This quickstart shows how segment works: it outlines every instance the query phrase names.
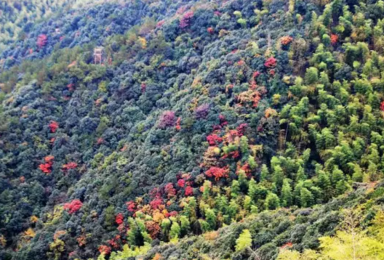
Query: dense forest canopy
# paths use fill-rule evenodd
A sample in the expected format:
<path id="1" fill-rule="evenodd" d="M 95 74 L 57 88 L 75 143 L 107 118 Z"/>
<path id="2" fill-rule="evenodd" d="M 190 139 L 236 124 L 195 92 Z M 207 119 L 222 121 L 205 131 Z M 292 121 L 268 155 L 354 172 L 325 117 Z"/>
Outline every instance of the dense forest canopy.
<path id="1" fill-rule="evenodd" d="M 31 29 L 35 23 L 53 16 L 57 16 L 64 12 L 85 6 L 85 5 L 96 4 L 107 2 L 107 0 L 44 0 L 46 1 L 38 0 L 19 1 L 11 0 L 4 0 L 0 2 L 0 51 L 3 51 L 13 43 L 24 39 L 31 31 Z"/>
<path id="2" fill-rule="evenodd" d="M 50 1 L 5 1 L 0 3 L 0 222 L 0 259 L 8 260 L 169 259 L 311 259 L 334 260 L 384 258 L 384 175 L 384 0 L 227 0 L 178 0 Z"/>

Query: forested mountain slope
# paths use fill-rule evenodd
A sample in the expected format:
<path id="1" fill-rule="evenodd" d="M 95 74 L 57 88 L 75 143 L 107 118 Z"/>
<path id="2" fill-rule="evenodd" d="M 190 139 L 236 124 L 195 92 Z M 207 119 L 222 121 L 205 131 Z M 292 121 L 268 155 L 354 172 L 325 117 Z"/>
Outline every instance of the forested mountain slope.
<path id="1" fill-rule="evenodd" d="M 384 2 L 356 0 L 310 1 L 291 0 L 225 1 L 131 1 L 127 0 L 72 9 L 32 26 L 25 37 L 12 44 L 1 54 L 0 97 L 0 259 L 128 259 L 132 257 L 148 259 L 256 259 L 338 259 L 331 249 L 340 234 L 349 235 L 351 230 L 343 226 L 353 215 L 353 226 L 376 246 L 359 249 L 367 257 L 383 255 L 384 245 L 377 235 L 382 224 L 382 191 L 384 139 L 384 81 L 382 71 L 384 67 Z"/>
<path id="2" fill-rule="evenodd" d="M 49 17 L 52 15 L 56 15 L 70 9 L 81 7 L 85 4 L 106 2 L 103 0 L 92 1 L 84 0 L 47 0 L 43 1 L 39 0 L 19 1 L 9 0 L 2 0 L 0 4 L 0 51 L 2 51 L 17 40 L 23 40 L 31 30 L 35 22 L 40 21 Z"/>

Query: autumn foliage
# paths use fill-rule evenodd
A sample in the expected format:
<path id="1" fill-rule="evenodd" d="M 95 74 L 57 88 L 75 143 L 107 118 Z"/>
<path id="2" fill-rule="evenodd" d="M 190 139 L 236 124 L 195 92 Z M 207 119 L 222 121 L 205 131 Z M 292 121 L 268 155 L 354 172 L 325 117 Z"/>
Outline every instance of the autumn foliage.
<path id="1" fill-rule="evenodd" d="M 120 214 L 117 214 L 115 218 L 115 222 L 119 225 L 123 223 L 124 219 L 124 217 L 122 213 L 118 213 Z"/>
<path id="2" fill-rule="evenodd" d="M 190 22 L 190 21 L 192 18 L 194 14 L 194 12 L 193 11 L 190 11 L 186 12 L 180 20 L 179 27 L 183 29 L 189 26 Z"/>
<path id="3" fill-rule="evenodd" d="M 98 249 L 100 253 L 101 254 L 105 255 L 109 255 L 111 252 L 111 247 L 104 245 L 100 245 L 98 248 Z"/>
<path id="4" fill-rule="evenodd" d="M 226 126 L 228 123 L 224 115 L 219 115 L 220 125 L 222 126 Z"/>
<path id="5" fill-rule="evenodd" d="M 213 146 L 218 144 L 221 143 L 223 139 L 215 134 L 214 134 L 207 136 L 207 142 L 208 140 L 209 145 Z"/>
<path id="6" fill-rule="evenodd" d="M 55 121 L 51 121 L 49 125 L 49 126 L 51 133 L 55 133 L 59 126 L 57 122 Z"/>
<path id="7" fill-rule="evenodd" d="M 135 212 L 136 208 L 136 203 L 134 201 L 130 201 L 126 203 L 127 208 L 129 212 Z"/>
<path id="8" fill-rule="evenodd" d="M 177 119 L 175 129 L 178 131 L 182 130 L 181 129 L 181 124 L 180 126 L 181 121 L 181 117 L 177 117 L 179 118 Z"/>
<path id="9" fill-rule="evenodd" d="M 43 34 L 40 34 L 37 39 L 37 45 L 39 49 L 40 47 L 40 49 L 46 45 L 47 41 L 47 35 Z"/>
<path id="10" fill-rule="evenodd" d="M 382 101 L 380 105 L 380 110 L 383 111 L 384 111 L 384 101 Z"/>
<path id="11" fill-rule="evenodd" d="M 273 68 L 276 67 L 277 63 L 276 59 L 273 57 L 271 57 L 267 59 L 265 63 L 264 62 L 265 67 L 269 68 Z"/>
<path id="12" fill-rule="evenodd" d="M 68 170 L 77 168 L 78 164 L 74 162 L 69 162 L 68 164 L 64 164 L 62 167 L 63 170 Z"/>
<path id="13" fill-rule="evenodd" d="M 193 194 L 193 188 L 190 186 L 186 186 L 185 191 L 185 196 L 192 196 Z"/>
<path id="14" fill-rule="evenodd" d="M 331 34 L 331 44 L 334 45 L 337 43 L 339 38 L 338 35 L 334 34 Z"/>
<path id="15" fill-rule="evenodd" d="M 228 176 L 229 169 L 226 167 L 222 168 L 216 167 L 212 167 L 204 173 L 208 177 L 213 177 L 216 179 L 214 180 L 219 180 L 221 178 L 229 177 Z"/>
<path id="16" fill-rule="evenodd" d="M 168 197 L 169 198 L 174 197 L 176 195 L 176 191 L 172 183 L 168 183 L 165 187 L 164 189 Z"/>
<path id="17" fill-rule="evenodd" d="M 83 204 L 79 199 L 76 199 L 68 203 L 65 203 L 64 205 L 64 209 L 67 210 L 68 210 L 69 214 L 72 214 L 76 212 L 80 209 L 81 209 L 81 208 Z"/>
<path id="18" fill-rule="evenodd" d="M 51 173 L 51 165 L 47 163 L 43 164 L 41 164 L 39 165 L 39 169 L 43 172 L 47 174 Z"/>
<path id="19" fill-rule="evenodd" d="M 39 168 L 43 173 L 50 174 L 52 170 L 53 160 L 54 160 L 54 156 L 49 155 L 51 156 L 47 156 L 44 158 L 44 162 L 46 162 L 41 164 L 40 163 Z"/>
<path id="20" fill-rule="evenodd" d="M 183 179 L 179 179 L 177 183 L 178 186 L 180 187 L 184 187 L 185 185 L 185 180 Z"/>
<path id="21" fill-rule="evenodd" d="M 287 45 L 291 43 L 293 39 L 293 38 L 289 36 L 285 36 L 280 39 L 282 40 L 280 40 L 282 45 Z"/>
<path id="22" fill-rule="evenodd" d="M 158 238 L 157 237 L 161 230 L 159 224 L 154 221 L 147 221 L 145 224 L 147 230 L 152 239 Z"/>
<path id="23" fill-rule="evenodd" d="M 161 116 L 159 122 L 159 127 L 165 129 L 163 128 L 169 127 L 174 125 L 176 121 L 175 116 L 175 112 L 171 111 L 165 111 Z"/>
<path id="24" fill-rule="evenodd" d="M 152 209 L 158 209 L 161 204 L 163 204 L 163 202 L 161 198 L 156 198 L 150 202 L 150 205 Z"/>

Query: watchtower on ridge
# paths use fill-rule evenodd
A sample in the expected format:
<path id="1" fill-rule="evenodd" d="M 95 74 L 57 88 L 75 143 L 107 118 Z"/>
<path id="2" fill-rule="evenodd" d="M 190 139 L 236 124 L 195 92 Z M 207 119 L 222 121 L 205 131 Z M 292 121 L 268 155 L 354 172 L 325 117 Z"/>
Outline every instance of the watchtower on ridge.
<path id="1" fill-rule="evenodd" d="M 102 64 L 103 62 L 103 58 L 104 48 L 102 47 L 97 47 L 95 48 L 94 49 L 94 54 L 93 52 L 94 60 L 94 64 Z"/>

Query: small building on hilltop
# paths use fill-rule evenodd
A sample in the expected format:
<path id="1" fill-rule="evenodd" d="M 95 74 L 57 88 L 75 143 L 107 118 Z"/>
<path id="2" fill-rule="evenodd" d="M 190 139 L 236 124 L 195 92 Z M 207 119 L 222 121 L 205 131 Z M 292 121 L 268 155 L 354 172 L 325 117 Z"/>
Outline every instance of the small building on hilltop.
<path id="1" fill-rule="evenodd" d="M 102 64 L 103 62 L 104 51 L 104 47 L 96 47 L 95 46 L 93 55 L 94 59 L 94 64 Z"/>

